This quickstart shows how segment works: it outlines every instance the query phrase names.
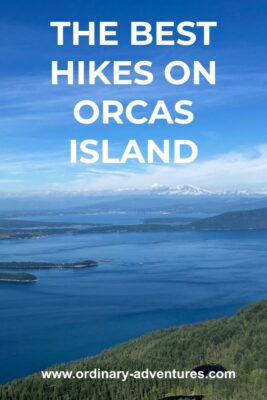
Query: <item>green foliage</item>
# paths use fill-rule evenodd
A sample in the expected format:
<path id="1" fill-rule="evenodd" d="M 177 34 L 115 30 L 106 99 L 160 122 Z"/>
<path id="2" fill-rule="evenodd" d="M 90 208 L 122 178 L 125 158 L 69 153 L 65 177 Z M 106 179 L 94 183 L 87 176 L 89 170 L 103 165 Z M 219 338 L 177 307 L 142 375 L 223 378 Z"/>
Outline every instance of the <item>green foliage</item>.
<path id="1" fill-rule="evenodd" d="M 7 400 L 158 400 L 167 395 L 203 394 L 207 400 L 267 400 L 267 301 L 263 301 L 242 310 L 234 317 L 155 332 L 108 350 L 95 357 L 89 358 L 63 365 L 54 366 L 52 370 L 91 370 L 98 367 L 104 370 L 144 370 L 148 368 L 152 370 L 190 370 L 199 365 L 207 363 L 220 364 L 229 370 L 235 370 L 238 377 L 234 380 L 192 380 L 134 380 L 130 379 L 125 382 L 113 380 L 43 380 L 39 373 L 20 380 L 16 380 L 0 387 L 0 400 Z"/>
<path id="2" fill-rule="evenodd" d="M 71 263 L 55 263 L 26 261 L 20 262 L 22 261 L 16 262 L 17 261 L 5 262 L 0 262 L 0 269 L 40 269 L 61 268 L 82 268 L 93 267 L 98 265 L 98 262 L 94 260 L 82 260 L 84 261 L 80 261 Z"/>
<path id="3" fill-rule="evenodd" d="M 34 275 L 26 273 L 12 273 L 0 272 L 0 281 L 5 281 L 24 282 L 34 282 L 38 279 Z"/>
<path id="4" fill-rule="evenodd" d="M 225 213 L 212 217 L 201 219 L 186 225 L 186 229 L 205 230 L 238 230 L 261 229 L 267 229 L 267 208 L 263 208 L 259 209 L 250 210 L 242 211 L 234 211 Z"/>
<path id="5" fill-rule="evenodd" d="M 145 219 L 142 224 L 120 225 L 98 224 L 82 224 L 78 223 L 74 224 L 46 222 L 11 220 L 0 219 L 0 240 L 11 240 L 34 239 L 45 236 L 60 234 L 99 234 L 119 233 L 154 232 L 174 232 L 195 230 L 199 231 L 206 230 L 238 230 L 267 229 L 267 208 L 263 208 L 245 211 L 234 211 L 225 213 L 212 217 L 192 221 L 191 219 L 179 217 L 171 218 L 159 218 Z M 20 229 L 14 229 L 15 226 Z"/>

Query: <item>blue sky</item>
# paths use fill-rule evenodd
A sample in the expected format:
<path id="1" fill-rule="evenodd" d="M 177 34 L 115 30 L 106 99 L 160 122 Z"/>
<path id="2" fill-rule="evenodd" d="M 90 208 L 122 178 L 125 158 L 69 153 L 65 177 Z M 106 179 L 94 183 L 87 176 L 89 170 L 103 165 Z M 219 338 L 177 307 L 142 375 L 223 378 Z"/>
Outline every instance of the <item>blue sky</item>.
<path id="1" fill-rule="evenodd" d="M 26 0 L 22 2 L 2 4 L 1 21 L 0 132 L 1 137 L 0 192 L 20 192 L 75 191 L 132 188 L 146 188 L 156 183 L 173 186 L 187 183 L 202 186 L 209 189 L 238 189 L 243 188 L 258 189 L 267 187 L 267 129 L 266 118 L 267 72 L 266 32 L 267 6 L 266 1 L 163 1 L 96 1 L 84 0 L 69 2 L 56 0 L 43 2 Z M 144 144 L 147 139 L 190 139 L 195 141 L 199 148 L 199 157 L 196 163 L 185 166 L 164 165 L 143 166 L 133 163 L 122 166 L 108 166 L 97 164 L 90 167 L 82 165 L 72 167 L 69 163 L 69 140 L 74 138 L 80 140 L 88 138 L 100 139 L 109 138 L 115 152 L 121 149 L 129 139 L 133 138 Z M 164 123 L 136 126 L 128 124 L 103 126 L 99 123 L 91 126 L 81 126 L 73 119 L 73 107 L 77 101 L 86 98 L 100 100 L 112 97 L 125 103 L 140 97 L 152 104 L 158 98 L 164 99 L 170 105 L 181 99 L 192 99 L 195 118 L 193 124 L 181 126 L 169 126 Z M 152 60 L 155 79 L 151 86 L 111 87 L 101 85 L 80 87 L 61 85 L 54 87 L 50 84 L 50 60 L 95 60 L 99 62 L 106 60 Z M 131 20 L 160 21 L 218 21 L 218 28 L 212 32 L 212 46 L 206 47 L 199 44 L 187 47 L 162 47 L 150 46 L 133 48 L 128 45 Z M 54 30 L 49 27 L 49 22 L 56 21 L 80 21 L 81 25 L 91 21 L 116 20 L 118 24 L 120 47 L 105 47 L 71 46 L 70 41 L 60 48 L 56 44 Z M 191 63 L 194 59 L 205 63 L 209 60 L 217 60 L 217 83 L 215 87 L 208 85 L 194 86 L 190 83 L 177 87 L 167 84 L 161 77 L 162 66 L 176 58 Z"/>

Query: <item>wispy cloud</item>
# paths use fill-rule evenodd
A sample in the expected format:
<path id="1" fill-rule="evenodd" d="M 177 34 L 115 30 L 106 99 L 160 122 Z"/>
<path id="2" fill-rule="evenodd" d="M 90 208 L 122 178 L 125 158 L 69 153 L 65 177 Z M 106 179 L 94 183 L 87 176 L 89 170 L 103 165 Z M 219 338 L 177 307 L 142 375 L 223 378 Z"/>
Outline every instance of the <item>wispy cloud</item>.
<path id="1" fill-rule="evenodd" d="M 219 107 L 223 104 L 241 104 L 256 97 L 266 96 L 267 90 L 267 73 L 255 70 L 243 73 L 234 69 L 223 68 L 217 72 L 217 85 L 213 86 L 206 84 L 195 86 L 190 83 L 180 87 L 173 86 L 167 83 L 162 76 L 162 72 L 158 68 L 154 70 L 155 76 L 154 84 L 147 86 L 107 86 L 100 84 L 93 86 L 84 85 L 80 86 L 76 85 L 72 86 L 61 84 L 57 86 L 51 86 L 49 77 L 41 76 L 35 76 L 11 77 L 0 80 L 1 99 L 0 104 L 0 122 L 16 125 L 16 122 L 42 121 L 49 125 L 61 124 L 64 119 L 73 120 L 72 110 L 76 102 L 83 99 L 89 98 L 99 103 L 104 99 L 114 99 L 126 102 L 139 97 L 152 103 L 161 97 L 165 100 L 174 101 L 184 98 L 193 100 L 195 109 Z"/>
<path id="2" fill-rule="evenodd" d="M 48 158 L 48 154 L 43 153 L 17 158 L 8 157 L 2 160 L 0 171 L 1 175 L 0 184 L 2 193 L 10 190 L 23 193 L 31 191 L 43 192 L 49 190 L 62 192 L 111 191 L 121 189 L 141 190 L 146 189 L 155 184 L 171 186 L 191 184 L 211 190 L 234 190 L 245 189 L 260 190 L 267 187 L 267 143 L 244 151 L 235 151 L 202 161 L 198 161 L 188 165 L 146 165 L 138 166 L 134 164 L 113 166 L 109 168 L 100 164 L 94 167 L 79 166 L 73 168 L 65 158 L 59 152 Z"/>
<path id="3" fill-rule="evenodd" d="M 238 151 L 220 155 L 214 158 L 203 161 L 199 161 L 188 165 L 169 166 L 158 165 L 142 167 L 139 172 L 135 171 L 126 171 L 122 174 L 121 170 L 108 173 L 100 173 L 88 179 L 88 171 L 80 172 L 76 179 L 71 183 L 74 190 L 105 190 L 130 189 L 146 189 L 155 183 L 172 186 L 190 184 L 203 186 L 204 188 L 213 190 L 250 189 L 261 189 L 267 186 L 267 143 L 243 152 Z"/>

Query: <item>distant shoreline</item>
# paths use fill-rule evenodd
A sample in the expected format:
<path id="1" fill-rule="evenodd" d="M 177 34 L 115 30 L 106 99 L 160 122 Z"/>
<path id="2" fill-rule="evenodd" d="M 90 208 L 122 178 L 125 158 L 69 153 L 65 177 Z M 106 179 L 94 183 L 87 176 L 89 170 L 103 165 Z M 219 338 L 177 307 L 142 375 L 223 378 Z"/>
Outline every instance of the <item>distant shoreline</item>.
<path id="1" fill-rule="evenodd" d="M 40 262 L 26 261 L 18 262 L 14 261 L 6 262 L 0 262 L 0 270 L 3 269 L 17 270 L 20 269 L 75 269 L 81 269 L 95 267 L 99 265 L 99 262 L 94 260 L 87 260 L 78 262 L 70 263 L 56 263 Z"/>
<path id="2" fill-rule="evenodd" d="M 0 281 L 3 282 L 8 282 L 27 283 L 34 283 L 37 281 L 37 277 L 34 275 L 27 273 L 14 273 L 0 272 Z"/>
<path id="3" fill-rule="evenodd" d="M 37 278 L 33 280 L 28 280 L 12 279 L 8 279 L 0 278 L 0 281 L 3 282 L 7 282 L 22 283 L 34 283 L 38 281 L 38 279 Z"/>
<path id="4" fill-rule="evenodd" d="M 143 223 L 127 224 L 101 224 L 88 226 L 77 223 L 70 227 L 44 227 L 44 223 L 39 222 L 40 228 L 26 227 L 20 228 L 21 224 L 31 225 L 32 221 L 17 221 L 19 229 L 15 230 L 14 227 L 16 220 L 12 219 L 13 228 L 11 229 L 6 226 L 8 220 L 4 220 L 4 225 L 1 229 L 1 219 L 0 222 L 0 240 L 35 240 L 54 235 L 78 235 L 101 234 L 118 234 L 137 233 L 176 232 L 223 232 L 246 231 L 267 230 L 267 207 L 249 210 L 233 211 L 221 213 L 214 216 L 204 218 L 168 217 L 149 218 L 143 219 Z M 37 220 L 34 225 L 38 225 Z"/>

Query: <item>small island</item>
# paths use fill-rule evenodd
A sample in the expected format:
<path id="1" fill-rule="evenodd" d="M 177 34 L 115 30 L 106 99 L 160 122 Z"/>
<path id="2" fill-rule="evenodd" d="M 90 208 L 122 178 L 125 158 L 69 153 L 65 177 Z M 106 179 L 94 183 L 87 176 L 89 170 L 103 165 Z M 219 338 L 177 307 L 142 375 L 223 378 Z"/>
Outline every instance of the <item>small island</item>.
<path id="1" fill-rule="evenodd" d="M 11 282 L 28 283 L 32 283 L 37 281 L 37 277 L 31 274 L 25 273 L 10 273 L 2 272 L 4 273 L 0 273 L 0 282 Z"/>
<path id="2" fill-rule="evenodd" d="M 18 262 L 14 261 L 8 262 L 0 262 L 0 269 L 42 269 L 61 268 L 78 269 L 85 268 L 94 267 L 98 265 L 98 262 L 94 260 L 87 260 L 83 261 L 70 263 L 61 263 L 39 262 L 28 261 Z"/>

